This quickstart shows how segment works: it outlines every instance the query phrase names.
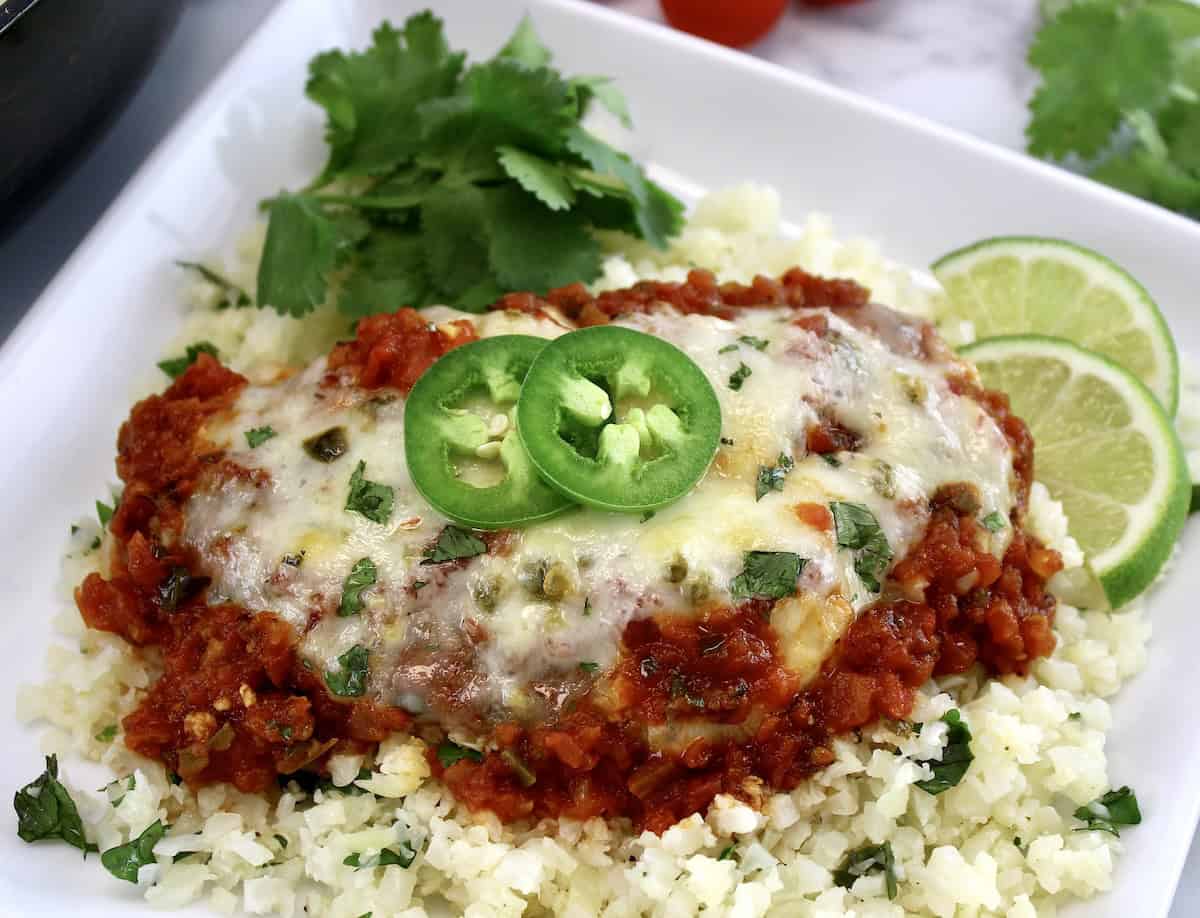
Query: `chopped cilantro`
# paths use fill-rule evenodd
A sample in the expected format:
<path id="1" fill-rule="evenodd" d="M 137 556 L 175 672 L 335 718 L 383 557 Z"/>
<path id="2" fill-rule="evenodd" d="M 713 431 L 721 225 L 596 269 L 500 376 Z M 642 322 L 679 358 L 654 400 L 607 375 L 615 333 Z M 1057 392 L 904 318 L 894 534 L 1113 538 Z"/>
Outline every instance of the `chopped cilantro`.
<path id="1" fill-rule="evenodd" d="M 1008 522 L 1002 513 L 996 511 L 989 514 L 981 520 L 982 525 L 988 530 L 994 533 L 1004 529 Z"/>
<path id="2" fill-rule="evenodd" d="M 782 491 L 784 487 L 784 480 L 794 467 L 794 461 L 791 457 L 781 453 L 774 466 L 759 466 L 756 487 L 756 502 L 772 491 Z"/>
<path id="3" fill-rule="evenodd" d="M 876 871 L 883 871 L 888 899 L 893 901 L 898 893 L 894 856 L 890 843 L 885 841 L 882 845 L 867 845 L 848 853 L 839 868 L 833 872 L 833 878 L 836 885 L 849 890 L 859 878 Z"/>
<path id="4" fill-rule="evenodd" d="M 244 433 L 248 446 L 252 449 L 256 448 L 277 435 L 277 432 L 269 425 L 263 426 L 246 430 Z"/>
<path id="5" fill-rule="evenodd" d="M 598 671 L 600 667 L 599 663 L 591 661 L 582 661 L 577 665 L 581 671 L 588 673 L 594 673 Z"/>
<path id="6" fill-rule="evenodd" d="M 157 365 L 162 371 L 172 379 L 176 379 L 185 372 L 190 365 L 195 362 L 201 353 L 205 353 L 217 358 L 219 354 L 215 346 L 208 341 L 201 341 L 187 346 L 182 357 L 171 358 L 161 361 Z"/>
<path id="7" fill-rule="evenodd" d="M 741 389 L 745 381 L 752 373 L 752 369 L 743 363 L 739 363 L 739 366 L 729 378 L 728 383 L 729 388 L 736 391 Z"/>
<path id="8" fill-rule="evenodd" d="M 58 779 L 58 764 L 55 754 L 45 758 L 46 767 L 42 775 L 16 792 L 13 800 L 18 822 L 18 836 L 27 843 L 45 839 L 60 839 L 86 853 L 99 850 L 87 841 L 83 825 L 77 808 L 67 789 Z"/>
<path id="9" fill-rule="evenodd" d="M 111 520 L 115 512 L 115 508 L 98 500 L 95 502 L 96 512 L 101 528 L 106 528 Z"/>
<path id="10" fill-rule="evenodd" d="M 849 502 L 831 502 L 830 508 L 835 524 L 838 546 L 856 551 L 855 568 L 865 586 L 873 592 L 880 592 L 880 578 L 886 570 L 892 558 L 892 552 L 886 537 L 873 513 L 864 504 Z"/>
<path id="11" fill-rule="evenodd" d="M 285 849 L 288 847 L 289 843 L 287 838 L 279 834 L 275 834 L 273 837 L 280 846 L 281 848 Z"/>
<path id="12" fill-rule="evenodd" d="M 735 600 L 754 598 L 779 599 L 792 595 L 795 591 L 798 578 L 807 560 L 791 552 L 753 551 L 745 553 L 743 571 L 731 581 L 730 590 Z"/>
<path id="13" fill-rule="evenodd" d="M 435 543 L 426 550 L 421 564 L 426 565 L 442 563 L 476 556 L 485 553 L 487 549 L 487 544 L 471 533 L 453 525 L 448 525 L 440 533 Z"/>
<path id="14" fill-rule="evenodd" d="M 935 796 L 958 784 L 968 769 L 974 757 L 969 745 L 972 735 L 967 725 L 962 721 L 960 713 L 957 709 L 951 709 L 940 719 L 949 726 L 946 743 L 939 760 L 926 760 L 919 763 L 930 767 L 933 774 L 932 778 L 915 782 L 915 785 L 928 793 Z"/>
<path id="15" fill-rule="evenodd" d="M 361 559 L 354 564 L 349 574 L 344 581 L 341 600 L 338 610 L 338 616 L 346 617 L 359 613 L 365 606 L 361 593 L 377 583 L 377 567 L 369 557 Z"/>
<path id="16" fill-rule="evenodd" d="M 356 645 L 337 658 L 339 669 L 325 671 L 325 680 L 328 687 L 333 694 L 343 697 L 358 697 L 364 695 L 369 671 L 368 657 L 370 652 L 361 645 Z"/>
<path id="17" fill-rule="evenodd" d="M 419 592 L 423 588 L 428 585 L 428 582 L 423 580 L 416 580 L 412 583 L 412 587 L 414 594 Z"/>
<path id="18" fill-rule="evenodd" d="M 463 55 L 449 49 L 440 19 L 428 11 L 410 17 L 399 30 L 386 22 L 374 32 L 371 46 L 360 52 L 325 51 L 310 62 L 306 94 L 325 110 L 328 159 L 322 172 L 303 193 L 281 195 L 268 203 L 270 220 L 258 277 L 257 303 L 299 317 L 328 300 L 331 278 L 338 276 L 338 309 L 359 316 L 397 308 L 445 302 L 477 311 L 509 290 L 541 290 L 599 276 L 602 256 L 593 229 L 618 229 L 638 235 L 661 249 L 681 225 L 682 205 L 647 178 L 631 159 L 583 130 L 580 123 L 594 99 L 627 120 L 626 103 L 607 78 L 595 76 L 564 77 L 550 67 L 550 54 L 526 19 L 496 57 L 467 67 Z"/>
<path id="19" fill-rule="evenodd" d="M 1072 712 L 1068 715 L 1068 720 L 1074 721 L 1078 721 L 1082 720 L 1082 712 L 1076 711 Z"/>
<path id="20" fill-rule="evenodd" d="M 176 265 L 199 274 L 204 280 L 218 288 L 220 296 L 215 305 L 215 309 L 220 311 L 232 308 L 243 308 L 251 305 L 252 301 L 248 293 L 242 288 L 219 273 L 200 263 L 185 261 L 176 261 Z"/>
<path id="21" fill-rule="evenodd" d="M 166 828 L 160 820 L 156 820 L 136 838 L 125 844 L 104 851 L 101 855 L 101 862 L 113 876 L 137 884 L 139 868 L 155 862 L 153 848 L 165 836 Z"/>
<path id="22" fill-rule="evenodd" d="M 842 463 L 834 454 L 819 454 L 822 460 L 831 467 L 836 468 L 841 467 Z"/>
<path id="23" fill-rule="evenodd" d="M 97 741 L 106 743 L 114 740 L 118 732 L 118 726 L 115 724 L 110 724 L 94 735 Z"/>
<path id="24" fill-rule="evenodd" d="M 416 856 L 416 850 L 406 841 L 401 841 L 397 850 L 386 848 L 382 849 L 378 855 L 362 860 L 360 853 L 355 853 L 348 856 L 342 861 L 344 865 L 360 869 L 398 865 L 406 869 L 412 864 Z"/>
<path id="25" fill-rule="evenodd" d="M 394 490 L 389 486 L 365 479 L 365 462 L 360 460 L 351 476 L 345 509 L 349 512 L 355 512 L 374 522 L 381 524 L 387 523 L 391 515 L 394 498 Z"/>
<path id="26" fill-rule="evenodd" d="M 718 861 L 723 861 L 735 859 L 736 847 L 734 844 L 730 844 L 721 851 L 717 858 Z"/>
<path id="27" fill-rule="evenodd" d="M 652 510 L 648 510 L 643 512 L 639 520 L 639 524 L 644 523 L 652 519 L 656 515 L 656 511 Z"/>
<path id="28" fill-rule="evenodd" d="M 1142 817 L 1135 793 L 1127 785 L 1115 790 L 1110 790 L 1098 798 L 1074 811 L 1075 817 L 1087 825 L 1074 831 L 1099 830 L 1119 837 L 1118 826 L 1129 826 L 1141 824 Z"/>
<path id="29" fill-rule="evenodd" d="M 753 348 L 758 351 L 764 351 L 769 344 L 770 340 L 748 335 L 741 335 L 738 339 L 739 342 Z"/>
<path id="30" fill-rule="evenodd" d="M 483 762 L 484 756 L 481 751 L 446 740 L 440 743 L 436 751 L 437 758 L 445 769 L 464 759 L 476 763 Z"/>
<path id="31" fill-rule="evenodd" d="M 723 354 L 736 351 L 738 349 L 738 345 L 733 343 L 720 347 L 717 352 L 719 354 Z"/>

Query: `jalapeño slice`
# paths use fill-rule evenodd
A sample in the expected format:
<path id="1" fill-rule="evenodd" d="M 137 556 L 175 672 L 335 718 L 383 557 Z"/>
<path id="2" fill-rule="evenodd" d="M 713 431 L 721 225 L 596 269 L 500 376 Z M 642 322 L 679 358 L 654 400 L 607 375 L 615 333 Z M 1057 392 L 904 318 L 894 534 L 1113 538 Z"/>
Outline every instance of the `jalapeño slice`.
<path id="1" fill-rule="evenodd" d="M 548 518 L 571 506 L 571 502 L 540 479 L 508 417 L 530 364 L 547 342 L 538 337 L 514 335 L 486 338 L 452 350 L 435 362 L 416 382 L 405 405 L 405 454 L 410 476 L 419 491 L 433 507 L 452 520 L 474 528 L 493 529 L 514 526 Z"/>
<path id="2" fill-rule="evenodd" d="M 600 509 L 622 512 L 642 512 L 663 506 L 685 495 L 705 473 L 717 450 L 721 424 L 720 404 L 707 377 L 687 355 L 666 341 L 628 328 L 608 325 L 576 330 L 549 343 L 533 361 L 517 404 L 517 425 L 524 447 L 543 478 L 572 499 Z"/>

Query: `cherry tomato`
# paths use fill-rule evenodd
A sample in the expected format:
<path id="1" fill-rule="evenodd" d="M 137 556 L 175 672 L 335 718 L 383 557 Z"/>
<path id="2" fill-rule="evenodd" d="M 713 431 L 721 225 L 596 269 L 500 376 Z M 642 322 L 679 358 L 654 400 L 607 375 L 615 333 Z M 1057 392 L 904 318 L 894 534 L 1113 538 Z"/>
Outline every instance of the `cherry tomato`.
<path id="1" fill-rule="evenodd" d="M 667 20 L 674 28 L 732 47 L 740 47 L 753 43 L 767 34 L 780 18 L 789 0 L 660 0 L 660 5 Z"/>

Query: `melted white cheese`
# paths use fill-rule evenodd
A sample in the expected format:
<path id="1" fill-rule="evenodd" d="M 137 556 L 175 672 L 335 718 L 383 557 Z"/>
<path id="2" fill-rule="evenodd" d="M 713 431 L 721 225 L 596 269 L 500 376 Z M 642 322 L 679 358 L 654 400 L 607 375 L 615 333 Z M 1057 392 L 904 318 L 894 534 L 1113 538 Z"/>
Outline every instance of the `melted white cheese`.
<path id="1" fill-rule="evenodd" d="M 944 377 L 950 366 L 900 357 L 876 338 L 827 313 L 831 333 L 823 338 L 792 324 L 789 310 L 749 310 L 734 321 L 664 312 L 627 317 L 620 323 L 669 340 L 688 354 L 710 379 L 722 405 L 724 442 L 712 467 L 693 492 L 648 519 L 581 509 L 511 534 L 506 548 L 457 565 L 422 565 L 422 554 L 448 522 L 419 497 L 404 464 L 403 400 L 394 393 L 321 385 L 326 372 L 323 359 L 281 384 L 247 387 L 228 416 L 215 420 L 206 434 L 236 463 L 270 473 L 266 485 L 231 480 L 190 499 L 185 538 L 199 553 L 216 592 L 250 608 L 275 611 L 303 634 L 300 652 L 315 668 L 337 670 L 337 658 L 358 643 L 370 649 L 370 695 L 423 712 L 448 657 L 465 660 L 473 676 L 458 687 L 458 701 L 478 712 L 537 713 L 588 686 L 579 663 L 597 663 L 601 671 L 616 660 L 623 629 L 631 619 L 660 612 L 694 614 L 698 604 L 727 603 L 747 550 L 789 551 L 806 558 L 797 601 L 778 605 L 774 616 L 787 663 L 809 679 L 856 613 L 877 598 L 855 574 L 853 553 L 837 546 L 834 533 L 809 526 L 793 511 L 796 504 L 852 501 L 867 505 L 881 524 L 896 559 L 902 558 L 925 531 L 929 499 L 941 484 L 974 482 L 982 500 L 981 515 L 1013 509 L 1011 453 L 1001 430 L 976 402 L 953 394 Z M 837 468 L 804 450 L 807 431 L 818 421 L 818 406 L 865 438 L 859 453 L 842 453 Z M 394 488 L 394 507 L 386 525 L 345 510 L 350 475 L 361 460 L 368 479 Z M 495 313 L 474 318 L 481 336 L 519 332 L 553 338 L 565 330 L 563 322 Z M 337 617 L 344 582 L 356 560 L 370 557 L 379 573 L 361 614 Z M 306 455 L 302 442 L 336 425 L 345 429 L 348 452 L 325 464 Z M 782 488 L 756 500 L 758 467 L 774 465 L 781 454 L 796 458 Z M 247 447 L 244 431 L 269 424 L 278 434 L 253 450 Z M 752 371 L 736 392 L 728 381 L 742 363 Z M 749 335 L 769 341 L 762 351 L 737 339 Z M 993 538 L 997 554 L 1005 548 L 1007 528 Z"/>

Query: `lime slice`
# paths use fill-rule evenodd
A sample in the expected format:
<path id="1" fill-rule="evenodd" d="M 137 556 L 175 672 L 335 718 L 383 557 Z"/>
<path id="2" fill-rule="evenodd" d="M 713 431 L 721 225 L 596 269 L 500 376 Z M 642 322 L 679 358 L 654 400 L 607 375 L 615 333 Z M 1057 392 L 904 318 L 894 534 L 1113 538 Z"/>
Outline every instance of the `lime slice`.
<path id="1" fill-rule="evenodd" d="M 1035 475 L 1065 507 L 1071 535 L 1079 542 L 1113 609 L 1141 594 L 1169 558 L 1187 517 L 1191 488 L 1185 455 L 1172 423 L 1150 391 L 1131 374 L 1113 362 L 1062 339 L 1031 335 L 994 337 L 963 348 L 963 356 L 977 364 L 985 385 L 1008 393 L 1015 411 L 1028 423 L 1035 441 Z"/>
<path id="2" fill-rule="evenodd" d="M 931 269 L 948 294 L 947 317 L 972 321 L 976 339 L 1008 334 L 1041 334 L 1063 338 L 1111 358 L 1144 382 L 1173 417 L 1177 408 L 1179 388 L 1177 352 L 1167 324 L 1146 290 L 1122 268 L 1098 253 L 1061 240 L 1032 237 L 997 237 L 954 251 L 935 262 Z"/>

